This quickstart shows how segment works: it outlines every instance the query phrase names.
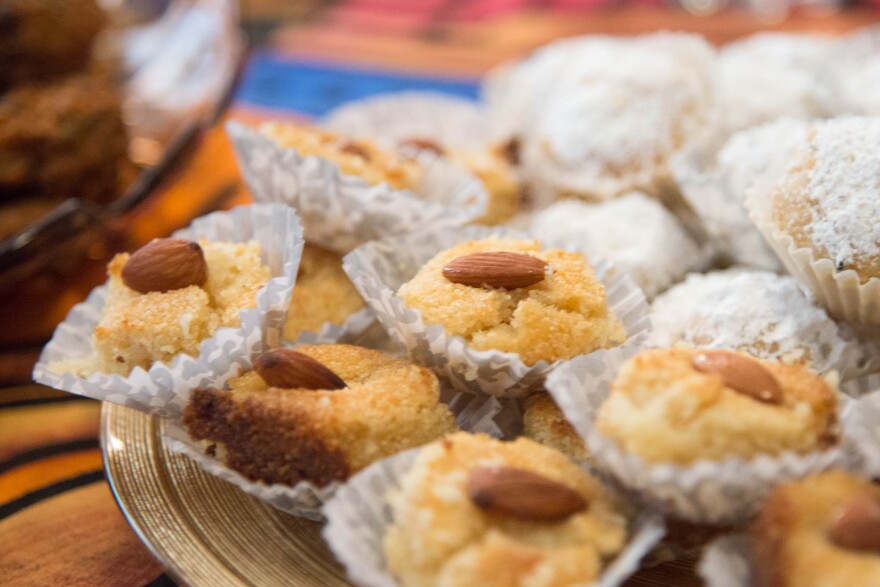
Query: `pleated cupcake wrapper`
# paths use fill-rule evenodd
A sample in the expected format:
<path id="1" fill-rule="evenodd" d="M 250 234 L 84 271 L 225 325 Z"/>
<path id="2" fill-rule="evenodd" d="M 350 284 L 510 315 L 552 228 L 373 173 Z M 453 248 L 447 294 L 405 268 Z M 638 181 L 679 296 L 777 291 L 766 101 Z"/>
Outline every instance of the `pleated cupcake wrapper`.
<path id="1" fill-rule="evenodd" d="M 837 271 L 833 262 L 829 259 L 816 259 L 811 248 L 799 248 L 790 236 L 779 230 L 769 217 L 766 208 L 751 197 L 746 200 L 751 217 L 777 254 L 789 273 L 809 286 L 822 306 L 834 317 L 850 324 L 856 332 L 863 336 L 876 338 L 880 336 L 880 279 L 872 279 L 863 285 L 854 270 Z"/>
<path id="2" fill-rule="evenodd" d="M 380 145 L 394 149 L 399 148 L 402 141 L 415 138 L 432 140 L 445 147 L 462 150 L 481 150 L 491 143 L 491 135 L 487 113 L 475 102 L 438 93 L 413 91 L 405 91 L 385 94 L 348 103 L 332 111 L 320 122 L 320 126 L 349 136 L 374 139 Z"/>
<path id="3" fill-rule="evenodd" d="M 670 162 L 671 173 L 681 195 L 694 214 L 678 214 L 679 218 L 692 234 L 706 233 L 714 240 L 711 244 L 716 253 L 721 253 L 738 263 L 759 269 L 778 271 L 781 266 L 775 254 L 756 227 L 750 226 L 748 230 L 734 231 L 730 224 L 730 218 L 741 219 L 743 224 L 751 224 L 742 203 L 742 196 L 730 193 L 727 180 L 720 172 L 711 170 L 715 154 L 711 149 L 696 145 L 691 145 L 675 155 Z"/>
<path id="4" fill-rule="evenodd" d="M 166 445 L 170 451 L 183 454 L 190 458 L 205 472 L 232 484 L 239 489 L 284 512 L 314 520 L 323 520 L 322 507 L 345 484 L 341 482 L 332 482 L 321 488 L 306 480 L 292 486 L 277 483 L 272 485 L 261 481 L 253 481 L 225 465 L 221 459 L 205 453 L 206 442 L 193 440 L 179 421 L 166 423 L 164 430 Z M 497 438 L 502 436 L 501 429 L 509 415 L 498 401 L 490 397 L 450 393 L 446 390 L 441 390 L 441 396 L 448 396 L 447 403 L 455 416 L 457 425 L 463 430 L 475 433 L 484 433 Z"/>
<path id="5" fill-rule="evenodd" d="M 528 237 L 520 232 L 498 227 L 471 226 L 455 229 L 443 228 L 417 234 L 392 237 L 366 243 L 350 253 L 343 259 L 343 267 L 392 339 L 404 347 L 412 360 L 431 369 L 443 380 L 457 390 L 505 398 L 520 397 L 539 388 L 548 374 L 568 361 L 562 360 L 551 363 L 544 360 L 528 367 L 515 353 L 472 349 L 462 337 L 447 335 L 442 325 L 425 325 L 419 310 L 408 308 L 396 292 L 400 286 L 411 279 L 421 267 L 438 253 L 462 242 L 493 237 L 522 239 Z M 643 293 L 632 281 L 605 261 L 594 260 L 593 265 L 597 276 L 605 285 L 610 309 L 621 321 L 628 334 L 627 340 L 619 347 L 628 355 L 634 354 L 647 336 L 650 326 L 648 306 Z M 599 368 L 603 365 L 606 351 L 599 350 L 582 357 Z"/>
<path id="6" fill-rule="evenodd" d="M 387 567 L 383 547 L 383 539 L 389 526 L 393 521 L 391 509 L 386 502 L 388 491 L 399 489 L 402 478 L 415 462 L 420 449 L 413 449 L 372 465 L 351 479 L 325 506 L 324 513 L 328 521 L 323 532 L 324 538 L 337 558 L 345 567 L 349 578 L 357 584 L 367 587 L 394 587 L 399 584 Z M 649 514 L 641 514 L 631 525 L 630 538 L 627 546 L 609 565 L 598 580 L 588 584 L 592 587 L 616 587 L 637 570 L 641 560 L 661 538 L 664 532 L 662 520 Z"/>
<path id="7" fill-rule="evenodd" d="M 839 396 L 843 437 L 838 445 L 827 450 L 803 455 L 788 453 L 777 456 L 761 455 L 749 460 L 732 458 L 721 461 L 700 461 L 691 465 L 651 464 L 644 462 L 639 456 L 625 451 L 615 442 L 601 434 L 595 427 L 596 412 L 609 395 L 610 386 L 626 357 L 622 352 L 611 350 L 603 369 L 599 370 L 587 361 L 576 359 L 551 374 L 546 383 L 547 389 L 587 446 L 598 467 L 648 506 L 680 519 L 697 523 L 738 525 L 746 522 L 756 514 L 760 505 L 775 485 L 831 469 L 858 471 L 865 469 L 865 459 L 859 446 L 869 441 L 868 431 L 853 418 L 862 408 L 843 394 Z"/>
<path id="8" fill-rule="evenodd" d="M 749 536 L 744 534 L 736 534 L 717 539 L 707 547 L 697 567 L 698 574 L 704 580 L 706 587 L 752 587 L 757 583 L 753 571 L 754 566 L 752 553 L 753 541 Z"/>
<path id="9" fill-rule="evenodd" d="M 260 242 L 263 262 L 270 268 L 272 277 L 257 294 L 256 307 L 242 310 L 240 328 L 219 328 L 214 335 L 201 343 L 199 357 L 178 354 L 169 364 L 156 362 L 147 370 L 137 367 L 126 377 L 96 373 L 84 378 L 68 373 L 58 373 L 48 369 L 51 363 L 88 357 L 92 351 L 92 335 L 101 318 L 107 295 L 107 285 L 96 288 L 85 301 L 72 309 L 44 349 L 34 369 L 34 378 L 38 383 L 80 395 L 137 409 L 143 412 L 168 418 L 179 418 L 188 400 L 190 390 L 238 372 L 251 354 L 278 344 L 284 327 L 303 247 L 302 231 L 296 213 L 289 207 L 277 204 L 260 204 L 212 214 L 195 220 L 189 228 L 176 232 L 174 236 L 196 240 L 203 238 L 218 242 Z"/>
<path id="10" fill-rule="evenodd" d="M 370 330 L 376 323 L 375 315 L 370 308 L 364 308 L 352 314 L 341 324 L 334 324 L 326 321 L 317 331 L 302 331 L 295 340 L 289 341 L 285 339 L 285 343 L 296 345 L 305 344 L 357 344 L 361 343 Z"/>
<path id="11" fill-rule="evenodd" d="M 424 170 L 424 176 L 416 194 L 408 190 L 398 190 L 386 183 L 371 186 L 359 177 L 343 174 L 334 162 L 315 156 L 301 156 L 296 149 L 283 147 L 257 131 L 235 122 L 229 122 L 227 128 L 237 155 L 243 176 L 256 202 L 279 202 L 294 207 L 299 213 L 307 240 L 325 248 L 344 253 L 364 242 L 383 236 L 413 232 L 436 226 L 456 226 L 465 224 L 485 213 L 488 196 L 481 182 L 464 169 L 441 157 L 423 151 L 416 157 Z"/>
<path id="12" fill-rule="evenodd" d="M 871 478 L 880 477 L 880 386 L 876 386 L 870 393 L 866 393 L 853 402 L 854 405 L 850 411 L 850 428 L 855 431 L 854 437 L 865 459 L 863 470 Z M 873 385 L 880 383 L 880 376 L 871 376 L 869 383 Z"/>

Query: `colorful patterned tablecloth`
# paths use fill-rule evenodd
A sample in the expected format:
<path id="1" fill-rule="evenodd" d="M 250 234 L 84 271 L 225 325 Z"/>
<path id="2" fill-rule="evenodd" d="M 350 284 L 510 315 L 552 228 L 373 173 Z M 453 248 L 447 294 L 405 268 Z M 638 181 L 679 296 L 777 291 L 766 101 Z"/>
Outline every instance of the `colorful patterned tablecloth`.
<path id="1" fill-rule="evenodd" d="M 0 468 L 0 583 L 7 585 L 173 585 L 127 525 L 112 498 L 104 478 L 98 439 L 99 404 L 29 383 L 29 374 L 39 349 L 72 304 L 84 298 L 92 287 L 103 280 L 105 262 L 115 250 L 130 249 L 187 224 L 195 215 L 249 201 L 221 125 L 207 134 L 179 172 L 115 231 L 116 238 L 95 247 L 91 259 L 69 275 L 40 277 L 0 302 Z M 355 0 L 334 5 L 303 24 L 277 29 L 263 48 L 253 53 L 245 69 L 229 116 L 251 121 L 272 117 L 315 117 L 344 102 L 387 91 L 423 88 L 476 99 L 479 76 L 489 67 L 557 37 L 581 33 L 633 33 L 666 28 L 704 32 L 712 41 L 721 43 L 759 29 L 844 31 L 875 19 L 870 13 L 850 12 L 821 17 L 804 13 L 770 27 L 744 12 L 703 18 L 666 10 L 642 8 L 593 13 L 578 11 L 590 2 L 553 2 L 536 11 L 522 0 L 488 0 L 472 3 L 435 1 L 414 3 L 401 0 Z M 697 584 L 687 569 L 670 565 L 665 584 Z"/>

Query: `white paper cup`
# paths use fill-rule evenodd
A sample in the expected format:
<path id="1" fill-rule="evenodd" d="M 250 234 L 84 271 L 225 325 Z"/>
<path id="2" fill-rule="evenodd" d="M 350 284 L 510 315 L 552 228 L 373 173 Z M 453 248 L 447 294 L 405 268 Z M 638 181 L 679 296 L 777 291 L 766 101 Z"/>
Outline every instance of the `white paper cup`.
<path id="1" fill-rule="evenodd" d="M 227 124 L 227 130 L 232 140 L 243 176 L 256 202 L 279 202 L 294 207 L 300 215 L 307 240 L 325 248 L 344 253 L 366 241 L 388 235 L 414 232 L 436 226 L 455 226 L 462 225 L 483 215 L 487 206 L 488 196 L 481 182 L 462 168 L 443 158 L 424 152 L 419 153 L 417 158 L 424 168 L 424 176 L 416 194 L 407 190 L 398 190 L 386 183 L 371 186 L 359 177 L 343 174 L 335 163 L 316 156 L 301 156 L 296 149 L 281 147 L 273 140 L 252 129 L 234 121 Z"/>
<path id="2" fill-rule="evenodd" d="M 251 354 L 278 344 L 285 323 L 304 243 L 298 217 L 290 207 L 277 204 L 259 204 L 251 206 L 243 206 L 227 212 L 217 212 L 195 220 L 189 228 L 176 232 L 173 236 L 195 240 L 202 238 L 217 242 L 260 242 L 262 261 L 270 268 L 272 277 L 257 294 L 256 307 L 242 310 L 239 328 L 219 328 L 213 336 L 202 342 L 198 358 L 179 353 L 169 364 L 156 362 L 147 370 L 137 367 L 126 377 L 97 373 L 82 379 L 71 373 L 58 373 L 50 369 L 51 363 L 88 357 L 92 351 L 92 334 L 100 320 L 106 297 L 106 285 L 96 288 L 84 302 L 75 306 L 59 326 L 43 351 L 34 369 L 34 378 L 38 383 L 91 398 L 115 403 L 167 418 L 179 418 L 193 388 L 202 386 L 218 377 L 236 372 Z"/>
<path id="3" fill-rule="evenodd" d="M 447 335 L 442 325 L 425 325 L 419 310 L 408 308 L 396 293 L 400 286 L 411 279 L 421 267 L 438 253 L 462 242 L 495 236 L 505 238 L 529 238 L 520 232 L 496 227 L 470 226 L 456 229 L 441 228 L 415 234 L 392 237 L 366 243 L 344 257 L 343 267 L 392 339 L 404 348 L 412 360 L 431 369 L 443 380 L 457 390 L 509 398 L 523 396 L 539 388 L 548 374 L 568 361 L 562 360 L 551 363 L 543 360 L 528 367 L 517 354 L 491 350 L 475 350 L 461 337 Z M 597 277 L 605 286 L 610 309 L 621 321 L 629 337 L 619 348 L 628 355 L 634 354 L 647 336 L 650 326 L 647 303 L 643 294 L 632 281 L 605 261 L 594 260 L 593 264 Z M 583 356 L 587 362 L 601 366 L 607 351 L 599 350 Z"/>
<path id="4" fill-rule="evenodd" d="M 700 577 L 705 581 L 707 587 L 751 587 L 757 583 L 753 573 L 753 557 L 752 552 L 753 542 L 749 536 L 744 534 L 736 534 L 715 540 L 707 547 L 697 569 Z"/>
<path id="5" fill-rule="evenodd" d="M 837 446 L 824 451 L 806 454 L 785 453 L 777 456 L 761 455 L 749 460 L 734 458 L 718 461 L 702 460 L 690 465 L 652 464 L 644 462 L 639 456 L 625 451 L 616 443 L 599 432 L 595 427 L 596 412 L 609 395 L 611 383 L 627 358 L 622 352 L 611 350 L 602 370 L 582 359 L 575 359 L 552 373 L 545 384 L 547 389 L 577 432 L 584 440 L 599 469 L 607 473 L 646 504 L 674 517 L 695 523 L 737 525 L 750 521 L 775 485 L 831 469 L 862 470 L 866 462 L 858 443 L 865 435 L 852 418 L 860 410 L 841 393 L 841 418 L 844 434 Z"/>
<path id="6" fill-rule="evenodd" d="M 398 583 L 388 569 L 383 552 L 383 539 L 389 525 L 393 522 L 392 513 L 385 500 L 388 491 L 399 488 L 401 479 L 414 463 L 420 449 L 414 449 L 374 464 L 351 479 L 325 506 L 324 513 L 328 521 L 323 533 L 325 539 L 338 560 L 344 565 L 350 579 L 360 585 L 370 587 L 396 587 Z M 661 538 L 664 530 L 660 518 L 644 513 L 631 524 L 629 544 L 606 569 L 598 581 L 592 583 L 590 587 L 616 587 L 638 569 L 641 560 Z"/>

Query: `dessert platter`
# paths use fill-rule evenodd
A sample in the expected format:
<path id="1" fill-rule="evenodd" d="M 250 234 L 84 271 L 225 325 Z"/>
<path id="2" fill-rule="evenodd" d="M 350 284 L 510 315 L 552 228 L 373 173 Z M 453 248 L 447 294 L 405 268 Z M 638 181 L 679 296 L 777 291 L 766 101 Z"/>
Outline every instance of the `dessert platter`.
<path id="1" fill-rule="evenodd" d="M 425 93 L 388 94 L 350 103 L 312 124 L 231 122 L 227 128 L 254 203 L 196 219 L 191 226 L 110 261 L 107 280 L 61 323 L 33 372 L 39 383 L 105 401 L 102 436 L 108 479 L 134 528 L 176 579 L 187 584 L 355 584 L 373 587 L 500 585 L 595 586 L 697 584 L 696 575 L 672 577 L 685 566 L 711 586 L 820 586 L 880 583 L 880 455 L 880 101 L 870 95 L 880 84 L 880 29 L 868 28 L 838 38 L 763 33 L 717 49 L 697 35 L 667 32 L 631 37 L 585 36 L 558 41 L 488 72 L 481 104 Z"/>

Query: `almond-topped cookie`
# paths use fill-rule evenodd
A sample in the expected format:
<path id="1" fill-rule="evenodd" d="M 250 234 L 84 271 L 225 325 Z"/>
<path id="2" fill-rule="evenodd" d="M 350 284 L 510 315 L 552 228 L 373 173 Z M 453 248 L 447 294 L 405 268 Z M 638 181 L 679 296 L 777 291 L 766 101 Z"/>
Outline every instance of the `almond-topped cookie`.
<path id="1" fill-rule="evenodd" d="M 404 475 L 399 489 L 386 496 L 395 517 L 384 538 L 384 549 L 388 567 L 404 587 L 459 586 L 508 586 L 557 587 L 589 584 L 626 545 L 628 512 L 624 504 L 597 480 L 558 452 L 523 438 L 504 443 L 482 435 L 456 433 L 422 448 L 412 468 Z"/>
<path id="2" fill-rule="evenodd" d="M 733 457 L 749 459 L 761 454 L 774 455 L 790 452 L 802 454 L 827 449 L 838 441 L 838 406 L 835 377 L 822 378 L 805 366 L 756 359 L 746 354 L 723 350 L 673 348 L 643 351 L 623 365 L 612 385 L 609 397 L 599 408 L 596 423 L 598 431 L 615 442 L 625 451 L 639 455 L 646 463 L 668 463 L 686 465 L 702 460 L 718 461 Z"/>
<path id="3" fill-rule="evenodd" d="M 456 429 L 454 419 L 447 406 L 439 401 L 439 388 L 436 377 L 428 370 L 403 359 L 365 348 L 346 345 L 318 345 L 269 351 L 254 358 L 254 370 L 230 381 L 228 390 L 208 388 L 193 390 L 182 421 L 194 439 L 206 441 L 228 465 L 252 480 L 292 485 L 305 480 L 322 487 L 333 481 L 341 481 L 373 462 L 396 453 L 428 442 Z"/>
<path id="4" fill-rule="evenodd" d="M 592 268 L 582 255 L 558 249 L 543 249 L 538 241 L 488 238 L 481 240 L 464 242 L 438 254 L 421 268 L 411 280 L 400 287 L 398 294 L 408 306 L 419 310 L 426 324 L 441 324 L 449 336 L 461 336 L 474 348 L 481 350 L 491 349 L 519 354 L 524 363 L 533 364 L 542 360 L 551 362 L 622 344 L 627 336 L 620 321 L 609 309 L 604 285 L 597 279 Z"/>
<path id="5" fill-rule="evenodd" d="M 81 376 L 97 373 L 128 375 L 136 366 L 147 370 L 154 362 L 168 362 L 181 352 L 197 358 L 201 342 L 214 334 L 218 328 L 239 326 L 241 309 L 256 307 L 256 295 L 271 277 L 269 268 L 262 263 L 259 243 L 225 243 L 202 240 L 198 243 L 181 239 L 167 238 L 154 240 L 132 254 L 123 253 L 115 256 L 108 265 L 109 281 L 107 297 L 101 320 L 93 332 L 93 354 L 87 358 L 50 365 L 53 371 L 75 373 Z"/>
<path id="6" fill-rule="evenodd" d="M 368 139 L 348 137 L 313 127 L 275 122 L 268 122 L 260 126 L 260 132 L 283 147 L 296 149 L 301 156 L 317 156 L 337 164 L 343 174 L 359 177 L 369 184 L 373 185 L 385 182 L 398 189 L 414 189 L 422 179 L 423 171 L 422 166 L 414 159 L 400 154 L 392 150 L 381 148 Z"/>
<path id="7" fill-rule="evenodd" d="M 854 585 L 880 585 L 880 487 L 845 472 L 831 471 L 778 487 L 764 505 L 753 533 L 754 539 L 755 572 L 758 587 L 848 587 Z"/>

